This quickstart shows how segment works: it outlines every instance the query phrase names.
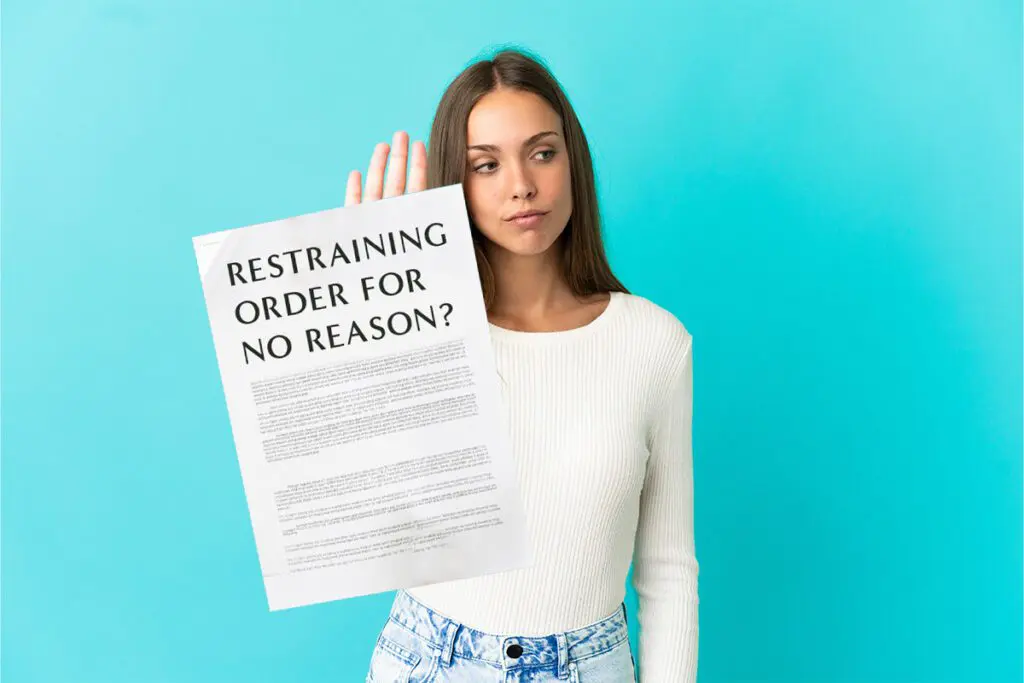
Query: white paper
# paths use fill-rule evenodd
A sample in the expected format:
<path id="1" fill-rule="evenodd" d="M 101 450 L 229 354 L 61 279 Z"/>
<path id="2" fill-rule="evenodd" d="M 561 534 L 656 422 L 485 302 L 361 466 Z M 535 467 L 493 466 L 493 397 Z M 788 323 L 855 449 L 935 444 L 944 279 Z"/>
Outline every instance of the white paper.
<path id="1" fill-rule="evenodd" d="M 270 609 L 281 609 L 525 567 L 533 560 L 506 428 L 499 409 L 501 397 L 461 184 L 200 236 L 193 240 L 234 440 Z M 364 236 L 386 253 L 365 248 Z"/>

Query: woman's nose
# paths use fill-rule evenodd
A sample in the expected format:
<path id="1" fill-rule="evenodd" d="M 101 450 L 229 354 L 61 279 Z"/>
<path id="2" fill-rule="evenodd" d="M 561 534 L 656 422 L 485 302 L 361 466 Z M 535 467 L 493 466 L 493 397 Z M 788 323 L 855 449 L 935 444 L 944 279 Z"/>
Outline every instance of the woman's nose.
<path id="1" fill-rule="evenodd" d="M 516 167 L 511 171 L 512 196 L 516 199 L 525 199 L 532 198 L 536 192 L 536 188 L 532 179 L 526 171 L 520 167 Z"/>

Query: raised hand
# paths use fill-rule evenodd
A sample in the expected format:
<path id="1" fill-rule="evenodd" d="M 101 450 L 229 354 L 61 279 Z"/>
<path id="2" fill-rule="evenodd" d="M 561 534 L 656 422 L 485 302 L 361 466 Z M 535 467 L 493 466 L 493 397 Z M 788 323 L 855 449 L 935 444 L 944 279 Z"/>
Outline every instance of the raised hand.
<path id="1" fill-rule="evenodd" d="M 412 145 L 411 163 L 407 189 L 406 184 L 407 161 L 409 154 L 409 137 L 404 131 L 397 131 L 393 137 L 392 145 L 382 142 L 377 144 L 373 152 L 367 171 L 365 193 L 362 189 L 362 179 L 359 170 L 352 170 L 348 176 L 344 206 L 401 195 L 407 191 L 411 193 L 426 190 L 427 168 L 426 146 L 422 141 L 417 141 Z M 387 176 L 385 180 L 385 169 L 387 165 Z M 390 165 L 387 164 L 390 152 Z"/>

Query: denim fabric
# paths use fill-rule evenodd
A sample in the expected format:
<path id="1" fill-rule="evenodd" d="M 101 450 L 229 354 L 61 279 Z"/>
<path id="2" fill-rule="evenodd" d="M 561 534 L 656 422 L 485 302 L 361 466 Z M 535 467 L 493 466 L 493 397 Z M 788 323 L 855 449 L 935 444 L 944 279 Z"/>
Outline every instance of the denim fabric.
<path id="1" fill-rule="evenodd" d="M 386 623 L 379 635 L 371 659 L 366 683 L 635 683 L 635 665 L 629 641 L 624 605 L 602 620 L 578 629 L 544 636 L 520 636 L 485 633 L 465 626 L 435 612 L 404 591 L 398 591 Z"/>

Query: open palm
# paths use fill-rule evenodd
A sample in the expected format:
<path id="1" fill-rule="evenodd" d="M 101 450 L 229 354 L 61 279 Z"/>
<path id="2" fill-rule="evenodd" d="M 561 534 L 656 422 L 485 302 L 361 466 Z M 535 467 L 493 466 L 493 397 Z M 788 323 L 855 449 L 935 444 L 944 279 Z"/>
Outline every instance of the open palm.
<path id="1" fill-rule="evenodd" d="M 417 141 L 412 145 L 411 166 L 409 170 L 408 188 L 406 184 L 407 164 L 409 160 L 409 136 L 403 131 L 399 131 L 394 134 L 391 146 L 383 142 L 377 144 L 372 154 L 366 176 L 365 192 L 363 189 L 360 171 L 352 170 L 348 176 L 345 199 L 345 206 L 401 195 L 407 191 L 411 193 L 426 189 L 427 171 L 426 145 L 421 141 Z M 390 165 L 387 164 L 390 153 Z M 385 167 L 388 173 L 385 179 Z"/>

